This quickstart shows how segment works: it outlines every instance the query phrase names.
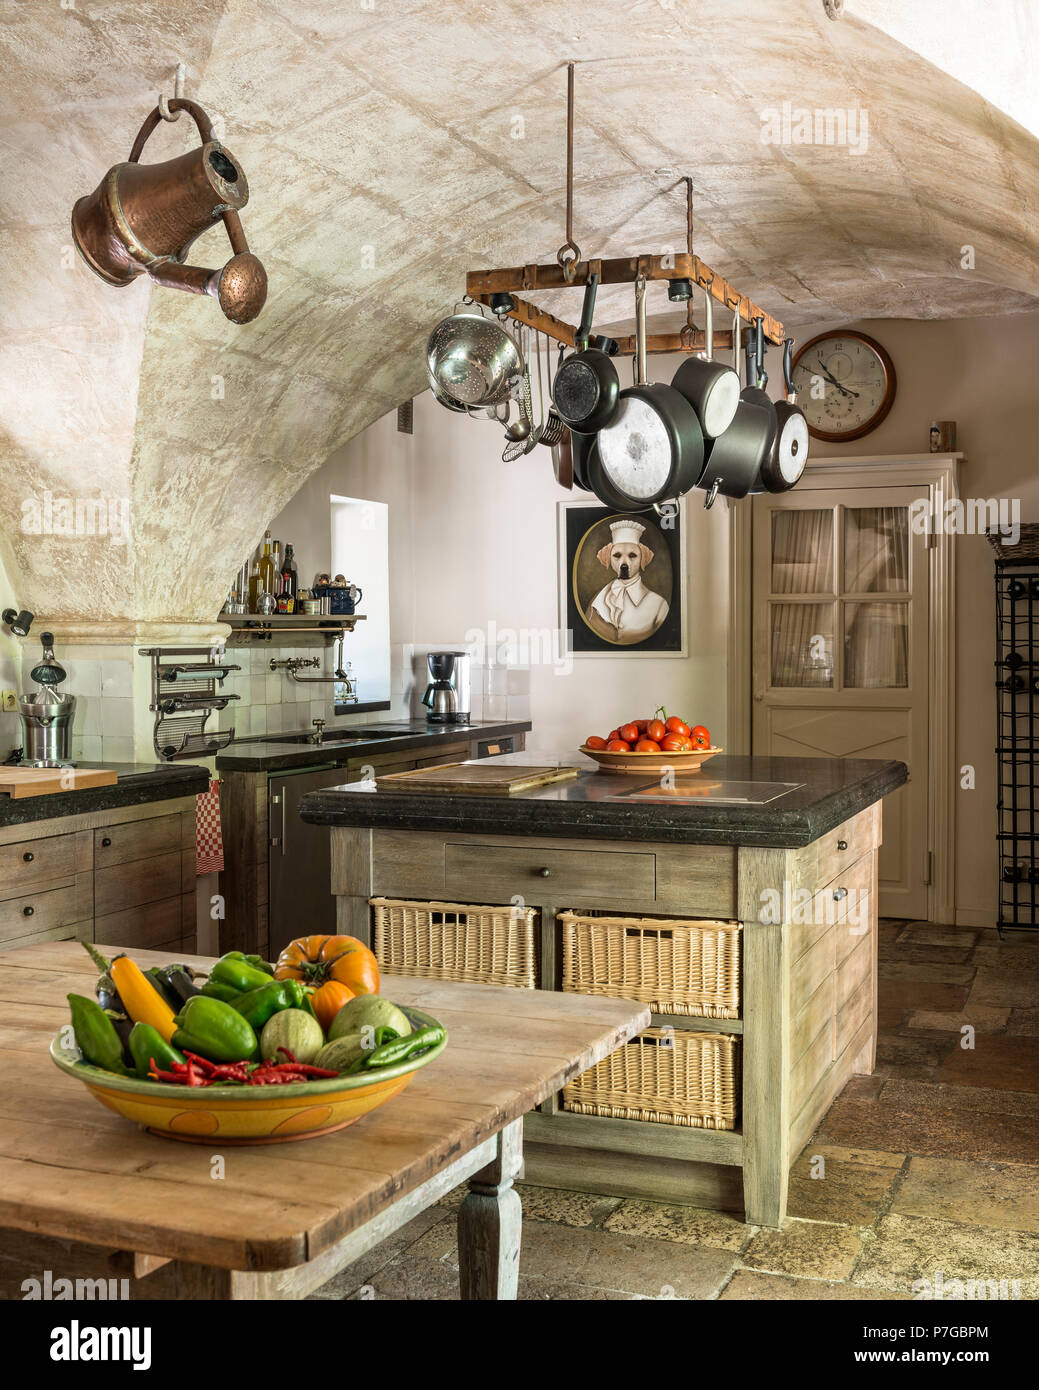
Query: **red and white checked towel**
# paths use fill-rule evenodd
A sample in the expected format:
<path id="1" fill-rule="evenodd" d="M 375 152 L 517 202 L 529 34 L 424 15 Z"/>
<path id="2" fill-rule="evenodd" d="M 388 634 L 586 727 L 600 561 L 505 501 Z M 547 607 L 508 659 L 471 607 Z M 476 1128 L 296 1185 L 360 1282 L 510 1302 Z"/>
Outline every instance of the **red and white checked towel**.
<path id="1" fill-rule="evenodd" d="M 207 793 L 198 794 L 196 800 L 196 876 L 223 870 L 224 864 L 219 795 L 219 780 L 212 779 Z"/>

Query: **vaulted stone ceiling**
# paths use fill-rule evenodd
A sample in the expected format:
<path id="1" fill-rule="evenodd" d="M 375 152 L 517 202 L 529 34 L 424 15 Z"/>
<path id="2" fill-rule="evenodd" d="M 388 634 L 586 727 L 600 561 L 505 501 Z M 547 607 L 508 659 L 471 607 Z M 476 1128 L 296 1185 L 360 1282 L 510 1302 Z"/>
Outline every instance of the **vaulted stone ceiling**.
<path id="1" fill-rule="evenodd" d="M 849 0 L 842 21 L 827 21 L 817 0 L 359 0 L 72 0 L 4 9 L 3 182 L 0 207 L 6 251 L 0 413 L 4 433 L 3 560 L 22 601 L 64 623 L 209 620 L 262 528 L 331 451 L 424 384 L 422 345 L 430 326 L 462 291 L 466 269 L 552 258 L 563 240 L 565 60 L 578 60 L 575 237 L 587 256 L 684 247 L 684 173 L 696 183 L 697 253 L 789 326 L 870 316 L 936 318 L 1029 310 L 1039 297 L 1034 20 L 1027 0 L 975 7 L 966 0 Z M 213 301 L 139 284 L 116 291 L 68 255 L 70 206 L 127 153 L 136 130 L 180 59 L 188 64 L 188 93 L 224 120 L 224 140 L 246 168 L 252 196 L 242 222 L 271 279 L 262 317 L 243 328 L 226 323 Z M 131 499 L 131 543 L 25 534 L 22 507 L 44 494 Z M 765 143 L 763 112 L 842 109 L 869 120 L 867 146 Z M 168 158 L 196 141 L 185 117 L 151 137 L 145 158 Z M 218 266 L 230 255 L 220 228 L 197 243 L 192 263 Z M 603 292 L 600 319 L 618 324 L 630 318 L 629 290 Z M 651 323 L 665 327 L 681 322 L 659 289 L 651 302 Z M 576 303 L 551 305 L 576 318 Z"/>

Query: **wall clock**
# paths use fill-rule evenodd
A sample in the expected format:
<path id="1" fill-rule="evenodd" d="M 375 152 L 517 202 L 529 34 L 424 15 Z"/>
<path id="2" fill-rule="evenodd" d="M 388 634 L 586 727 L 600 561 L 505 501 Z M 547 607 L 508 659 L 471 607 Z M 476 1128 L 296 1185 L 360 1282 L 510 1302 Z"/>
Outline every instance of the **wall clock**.
<path id="1" fill-rule="evenodd" d="M 890 354 L 877 342 L 863 333 L 849 331 L 822 334 L 810 340 L 800 348 L 794 357 L 792 375 L 799 407 L 805 415 L 811 434 L 818 439 L 837 442 L 857 439 L 875 429 L 888 414 L 896 394 L 896 374 Z"/>

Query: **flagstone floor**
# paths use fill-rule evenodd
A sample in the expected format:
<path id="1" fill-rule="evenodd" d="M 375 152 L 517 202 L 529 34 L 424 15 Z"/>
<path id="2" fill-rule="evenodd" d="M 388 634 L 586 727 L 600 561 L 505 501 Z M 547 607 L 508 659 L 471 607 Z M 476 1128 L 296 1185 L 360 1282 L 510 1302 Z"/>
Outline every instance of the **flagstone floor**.
<path id="1" fill-rule="evenodd" d="M 519 1297 L 525 1299 L 905 1300 L 913 1297 L 915 1280 L 944 1281 L 945 1296 L 958 1292 L 949 1280 L 1017 1280 L 1021 1299 L 1039 1298 L 1039 933 L 1013 933 L 1000 942 L 997 933 L 886 919 L 881 923 L 878 1060 L 875 1074 L 851 1079 L 792 1168 L 788 1219 L 782 1231 L 747 1226 L 731 1215 L 689 1207 L 518 1184 L 524 1215 Z M 454 1210 L 464 1193 L 460 1188 L 312 1296 L 321 1299 L 457 1299 L 458 1293 Z M 961 1027 L 975 1028 L 974 1049 L 961 1048 Z"/>

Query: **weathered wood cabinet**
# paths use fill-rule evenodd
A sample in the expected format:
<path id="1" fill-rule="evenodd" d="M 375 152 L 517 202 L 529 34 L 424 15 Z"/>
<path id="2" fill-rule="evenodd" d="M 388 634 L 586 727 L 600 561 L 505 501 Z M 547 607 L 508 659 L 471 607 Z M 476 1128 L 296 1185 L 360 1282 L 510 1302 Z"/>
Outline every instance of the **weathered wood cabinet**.
<path id="1" fill-rule="evenodd" d="M 0 950 L 51 941 L 83 938 L 111 945 L 193 952 L 196 944 L 195 796 L 168 800 L 0 827 Z"/>
<path id="2" fill-rule="evenodd" d="M 610 840 L 583 840 L 343 827 L 332 828 L 332 878 L 340 930 L 369 940 L 371 896 L 508 904 L 518 899 L 540 910 L 540 987 L 560 989 L 560 930 L 556 914 L 566 909 L 737 919 L 743 923 L 742 1008 L 736 1020 L 655 1014 L 654 1024 L 741 1035 L 742 1118 L 733 1132 L 564 1112 L 555 1097 L 526 1119 L 527 1178 L 533 1182 L 740 1210 L 754 1223 L 776 1226 L 784 1219 L 790 1164 L 850 1075 L 873 1070 L 876 1044 L 877 853 L 882 835 L 879 801 L 801 849 L 777 849 Z"/>

